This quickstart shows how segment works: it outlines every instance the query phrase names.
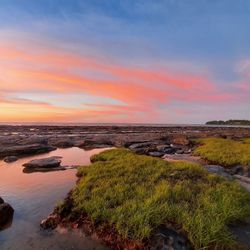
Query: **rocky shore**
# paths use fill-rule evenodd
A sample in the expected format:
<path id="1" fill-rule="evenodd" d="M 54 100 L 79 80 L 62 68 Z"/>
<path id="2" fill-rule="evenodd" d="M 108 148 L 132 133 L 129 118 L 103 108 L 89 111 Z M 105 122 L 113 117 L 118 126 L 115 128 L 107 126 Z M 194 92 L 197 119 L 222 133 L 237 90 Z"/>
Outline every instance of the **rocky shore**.
<path id="1" fill-rule="evenodd" d="M 61 159 L 55 156 L 48 158 L 39 157 L 39 154 L 52 151 L 58 148 L 62 148 L 77 147 L 86 149 L 116 147 L 125 147 L 138 154 L 142 154 L 164 159 L 168 161 L 177 161 L 182 160 L 200 164 L 210 172 L 225 177 L 230 180 L 235 179 L 246 189 L 250 191 L 249 167 L 237 165 L 229 169 L 224 168 L 224 166 L 217 165 L 192 154 L 197 146 L 196 140 L 201 138 L 216 137 L 236 140 L 240 140 L 244 138 L 250 138 L 250 128 L 242 127 L 226 127 L 194 126 L 177 126 L 173 127 L 155 126 L 0 126 L 0 158 L 7 162 L 13 162 L 26 155 L 38 155 L 38 158 L 24 164 L 24 173 L 31 173 L 37 171 L 53 171 L 64 170 L 70 168 L 75 168 L 78 166 L 61 166 Z M 62 213 L 64 217 L 58 217 L 58 212 L 57 210 L 41 223 L 42 228 L 54 228 L 59 224 L 63 225 L 64 223 L 74 228 L 82 226 L 87 234 L 95 234 L 105 242 L 109 247 L 118 246 L 127 246 L 128 249 L 141 249 L 145 246 L 152 248 L 148 243 L 141 245 L 137 242 L 125 240 L 118 235 L 110 225 L 100 227 L 96 224 L 86 215 L 76 219 L 75 215 L 71 213 L 71 202 L 69 196 L 66 200 L 66 210 Z M 181 241 L 185 243 L 185 249 L 192 249 L 185 237 L 175 231 L 171 231 L 171 227 L 162 225 L 162 228 L 158 228 L 154 239 L 150 239 L 150 244 L 155 241 L 154 246 L 163 241 L 171 247 Z M 183 249 L 181 247 L 173 249 Z"/>
<path id="2" fill-rule="evenodd" d="M 0 158 L 7 162 L 11 162 L 15 161 L 19 158 L 28 155 L 37 155 L 55 150 L 57 148 L 62 148 L 77 147 L 86 149 L 116 147 L 125 147 L 139 154 L 143 154 L 155 157 L 162 157 L 169 161 L 174 159 L 194 161 L 194 158 L 191 154 L 196 146 L 194 141 L 201 138 L 216 137 L 238 140 L 249 137 L 250 139 L 250 128 L 244 127 L 189 126 L 132 126 L 134 125 L 126 126 L 103 125 L 97 126 L 9 126 L 2 125 L 0 128 Z M 237 175 L 249 177 L 249 169 L 242 166 L 236 166 L 230 169 L 230 171 L 225 173 L 224 169 L 211 162 L 204 161 L 199 158 L 197 162 L 207 167 L 208 171 L 215 171 L 222 175 L 236 175 L 236 177 L 250 191 L 248 180 L 237 177 Z M 58 167 L 39 167 L 35 163 L 36 167 L 25 166 L 24 173 L 31 173 L 35 171 L 51 171 L 64 170 L 70 168 L 74 168 L 77 166 L 60 166 L 59 159 L 52 159 Z M 43 159 L 41 164 L 46 165 L 47 159 Z"/>
<path id="3" fill-rule="evenodd" d="M 234 139 L 238 139 L 250 137 L 250 128 L 236 127 L 228 127 L 190 126 L 178 126 L 174 127 L 154 126 L 77 126 L 2 126 L 0 128 L 0 158 L 7 157 L 5 161 L 11 161 L 17 159 L 13 157 L 20 157 L 31 154 L 33 155 L 51 151 L 57 148 L 78 147 L 88 149 L 94 148 L 115 147 L 129 147 L 136 152 L 149 154 L 155 156 L 160 156 L 160 154 L 189 152 L 193 140 L 198 138 L 215 137 L 220 137 Z"/>

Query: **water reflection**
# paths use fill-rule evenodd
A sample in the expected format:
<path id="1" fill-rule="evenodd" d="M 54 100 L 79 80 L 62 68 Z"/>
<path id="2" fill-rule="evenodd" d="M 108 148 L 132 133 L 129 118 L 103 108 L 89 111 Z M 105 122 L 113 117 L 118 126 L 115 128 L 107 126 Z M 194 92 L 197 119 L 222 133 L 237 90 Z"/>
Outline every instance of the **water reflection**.
<path id="1" fill-rule="evenodd" d="M 70 232 L 66 236 L 60 232 L 45 232 L 39 229 L 39 222 L 48 215 L 53 209 L 55 204 L 66 196 L 67 192 L 74 186 L 76 179 L 75 175 L 77 170 L 71 169 L 63 171 L 51 172 L 35 172 L 31 174 L 24 174 L 22 164 L 33 159 L 42 158 L 53 156 L 62 156 L 62 165 L 88 165 L 90 162 L 90 156 L 96 153 L 103 151 L 105 149 L 96 149 L 87 151 L 77 148 L 70 148 L 68 149 L 61 149 L 37 156 L 31 156 L 19 159 L 18 161 L 11 163 L 6 163 L 0 160 L 0 196 L 7 202 L 12 205 L 15 210 L 12 226 L 0 232 L 0 249 L 89 249 L 106 249 L 99 243 L 89 238 L 74 231 Z"/>

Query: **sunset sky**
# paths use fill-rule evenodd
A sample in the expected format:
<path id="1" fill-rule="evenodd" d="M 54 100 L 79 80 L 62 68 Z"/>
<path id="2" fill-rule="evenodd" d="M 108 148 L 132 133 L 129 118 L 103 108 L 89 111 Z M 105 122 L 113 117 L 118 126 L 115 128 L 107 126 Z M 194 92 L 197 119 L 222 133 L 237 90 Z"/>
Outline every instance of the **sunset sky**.
<path id="1" fill-rule="evenodd" d="M 172 123 L 203 123 L 209 120 L 220 119 L 250 119 L 250 1 L 245 0 L 95 0 L 0 0 L 0 122 L 71 122 Z"/>

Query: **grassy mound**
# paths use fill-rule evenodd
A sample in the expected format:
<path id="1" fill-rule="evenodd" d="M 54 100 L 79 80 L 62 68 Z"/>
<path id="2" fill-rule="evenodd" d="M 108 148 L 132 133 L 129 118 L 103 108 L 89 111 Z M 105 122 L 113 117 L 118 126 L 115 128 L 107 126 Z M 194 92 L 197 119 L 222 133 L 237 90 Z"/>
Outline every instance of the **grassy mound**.
<path id="1" fill-rule="evenodd" d="M 198 142 L 202 144 L 195 150 L 194 154 L 203 157 L 203 158 L 215 163 L 225 166 L 231 166 L 239 164 L 244 165 L 250 165 L 250 138 L 246 139 L 242 142 L 219 138 L 210 138 L 206 139 L 203 139 Z"/>
<path id="2" fill-rule="evenodd" d="M 73 191 L 74 211 L 87 213 L 93 220 L 112 224 L 120 234 L 126 238 L 141 240 L 150 237 L 153 230 L 161 224 L 167 222 L 173 222 L 182 226 L 188 237 L 196 249 L 210 246 L 225 249 L 235 249 L 235 241 L 227 227 L 228 223 L 238 220 L 247 220 L 250 216 L 250 195 L 236 183 L 227 181 L 222 178 L 207 172 L 198 165 L 185 162 L 177 162 L 169 163 L 160 159 L 146 156 L 140 156 L 124 149 L 115 149 L 106 151 L 92 157 L 93 164 L 89 167 L 81 167 L 78 174 L 82 177 Z"/>

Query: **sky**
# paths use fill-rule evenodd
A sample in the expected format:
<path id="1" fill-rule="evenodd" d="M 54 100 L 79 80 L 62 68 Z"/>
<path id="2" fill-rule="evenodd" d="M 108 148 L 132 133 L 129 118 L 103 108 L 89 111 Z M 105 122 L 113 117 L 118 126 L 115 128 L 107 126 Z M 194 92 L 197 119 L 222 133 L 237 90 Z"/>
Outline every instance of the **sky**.
<path id="1" fill-rule="evenodd" d="M 250 119 L 250 1 L 244 0 L 81 0 L 0 0 L 0 122 L 23 122 L 140 123 L 178 123 L 193 124 L 204 123 L 209 120 Z"/>

